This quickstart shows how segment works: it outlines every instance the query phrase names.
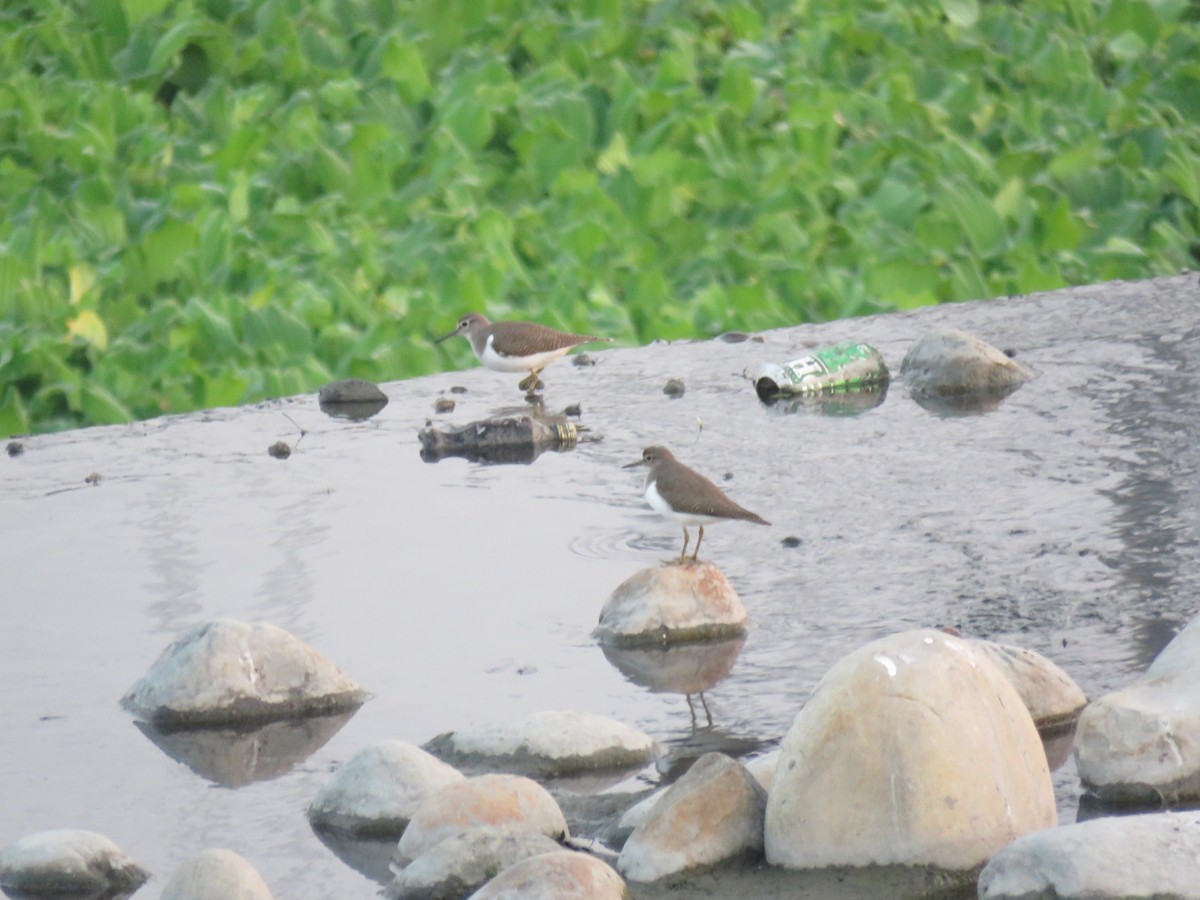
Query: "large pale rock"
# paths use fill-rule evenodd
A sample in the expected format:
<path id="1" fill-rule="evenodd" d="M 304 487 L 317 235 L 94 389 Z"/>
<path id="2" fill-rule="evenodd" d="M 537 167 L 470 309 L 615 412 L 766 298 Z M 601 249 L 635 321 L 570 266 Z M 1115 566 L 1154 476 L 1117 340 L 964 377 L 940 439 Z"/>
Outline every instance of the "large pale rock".
<path id="1" fill-rule="evenodd" d="M 880 865 L 926 865 L 953 871 L 972 869 L 1020 834 L 1056 824 L 1055 802 L 1047 763 L 1036 728 L 1016 690 L 975 645 L 939 631 L 922 630 L 898 634 L 868 644 L 839 661 L 825 676 L 783 740 L 767 807 L 764 845 L 769 863 L 795 868 Z"/>
<path id="2" fill-rule="evenodd" d="M 390 900 L 448 900 L 467 896 L 501 871 L 525 858 L 562 850 L 562 846 L 546 835 L 521 828 L 482 826 L 449 835 L 396 873 L 396 877 L 383 894 Z"/>
<path id="3" fill-rule="evenodd" d="M 739 597 L 721 571 L 709 561 L 689 561 L 685 563 L 648 568 L 636 573 L 616 588 L 603 607 L 594 633 L 601 641 L 624 645 L 657 644 L 703 640 L 719 640 L 743 635 L 747 629 L 748 617 Z"/>
<path id="4" fill-rule="evenodd" d="M 475 725 L 435 737 L 425 748 L 437 756 L 463 766 L 485 766 L 542 778 L 560 777 L 589 771 L 645 765 L 662 753 L 656 742 L 643 732 L 612 719 L 584 711 L 553 710 L 535 712 L 521 719 Z"/>
<path id="5" fill-rule="evenodd" d="M 398 844 L 398 856 L 402 862 L 412 861 L 451 834 L 478 826 L 512 826 L 544 834 L 558 841 L 567 836 L 568 828 L 560 808 L 549 792 L 529 778 L 514 775 L 490 774 L 468 779 L 446 787 L 427 798 L 412 817 Z"/>
<path id="6" fill-rule="evenodd" d="M 192 727 L 302 716 L 359 707 L 368 696 L 357 683 L 319 653 L 275 625 L 220 619 L 196 626 L 172 643 L 121 700 L 125 707 L 161 726 Z"/>
<path id="7" fill-rule="evenodd" d="M 363 749 L 338 770 L 320 789 L 308 809 L 309 820 L 315 825 L 369 835 L 399 835 L 425 799 L 437 791 L 464 778 L 460 772 L 420 748 L 402 741 L 389 740 L 375 743 Z"/>
<path id="8" fill-rule="evenodd" d="M 1109 694 L 1090 704 L 1081 714 L 1075 736 L 1076 763 L 1081 780 L 1089 790 L 1103 800 L 1119 802 L 1139 802 L 1200 799 L 1200 617 L 1196 618 L 1167 645 L 1138 682 L 1128 688 Z"/>
<path id="9" fill-rule="evenodd" d="M 1200 879 L 1197 874 L 1200 857 L 1200 812 L 1164 813 L 1106 818 L 1044 830 L 1023 836 L 996 853 L 983 870 L 978 881 L 978 896 L 987 900 L 1101 900 L 1123 898 L 1159 898 L 1163 900 L 1200 900 Z"/>
<path id="10" fill-rule="evenodd" d="M 29 834 L 0 849 L 0 887 L 9 893 L 35 896 L 54 895 L 71 895 L 122 894 L 134 891 L 147 880 L 150 874 L 134 862 L 108 838 L 95 832 L 76 829 L 56 829 Z"/>
<path id="11" fill-rule="evenodd" d="M 511 866 L 471 896 L 470 900 L 626 900 L 629 896 L 625 883 L 617 872 L 600 860 L 583 853 L 564 850 L 529 858 Z"/>
<path id="12" fill-rule="evenodd" d="M 935 331 L 922 337 L 911 346 L 901 365 L 901 375 L 913 393 L 940 396 L 1002 394 L 1012 391 L 1032 375 L 1029 370 L 983 340 L 961 331 L 947 328 Z"/>
<path id="13" fill-rule="evenodd" d="M 163 889 L 160 900 L 272 900 L 272 893 L 257 871 L 242 857 L 229 849 L 206 849 L 187 860 L 173 874 Z"/>
<path id="14" fill-rule="evenodd" d="M 1087 703 L 1087 697 L 1079 686 L 1059 667 L 1044 656 L 1032 650 L 977 639 L 972 641 L 1009 680 L 1020 696 L 1039 730 L 1052 730 L 1073 723 Z"/>
<path id="15" fill-rule="evenodd" d="M 767 794 L 738 761 L 720 753 L 710 752 L 700 757 L 687 772 L 667 790 L 629 837 L 619 857 L 618 869 L 633 881 L 652 881 L 689 870 L 708 867 L 742 855 L 762 851 L 763 823 Z"/>

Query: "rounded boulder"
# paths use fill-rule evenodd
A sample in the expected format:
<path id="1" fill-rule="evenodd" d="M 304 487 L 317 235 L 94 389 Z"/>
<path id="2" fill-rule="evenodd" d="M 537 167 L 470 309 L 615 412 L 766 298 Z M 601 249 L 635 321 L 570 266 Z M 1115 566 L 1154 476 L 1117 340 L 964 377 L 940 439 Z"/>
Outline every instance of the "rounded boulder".
<path id="1" fill-rule="evenodd" d="M 370 745 L 355 755 L 322 786 L 307 811 L 313 825 L 367 835 L 399 835 L 425 799 L 440 789 L 465 779 L 461 772 L 418 747 L 403 741 L 387 740 Z"/>
<path id="2" fill-rule="evenodd" d="M 884 865 L 929 866 L 952 872 L 972 869 L 1019 835 L 1056 824 L 1055 799 L 1044 751 L 1035 725 L 1011 682 L 972 643 L 935 630 L 900 633 L 871 643 L 843 658 L 825 675 L 783 740 L 766 811 L 765 846 L 768 863 L 793 868 Z"/>
<path id="3" fill-rule="evenodd" d="M 533 713 L 521 719 L 475 725 L 436 737 L 425 746 L 430 752 L 457 765 L 472 766 L 482 765 L 541 778 L 563 777 L 584 772 L 644 765 L 654 760 L 661 753 L 658 744 L 645 733 L 615 720 L 589 712 L 572 710 L 547 710 Z"/>
<path id="4" fill-rule="evenodd" d="M 132 893 L 149 878 L 149 873 L 134 862 L 108 838 L 98 833 L 80 829 L 55 829 L 29 834 L 0 849 L 0 888 L 9 893 L 33 896 L 56 895 L 111 895 Z"/>
<path id="5" fill-rule="evenodd" d="M 944 397 L 967 395 L 1003 394 L 1013 390 L 1032 376 L 1031 372 L 999 350 L 981 339 L 956 329 L 946 328 L 925 335 L 913 344 L 902 361 L 901 375 L 913 393 Z"/>
<path id="6" fill-rule="evenodd" d="M 1087 706 L 1080 716 L 1075 736 L 1075 756 L 1080 778 L 1089 791 L 1104 801 L 1127 803 L 1174 801 L 1194 801 L 1200 798 L 1200 617 L 1196 617 L 1163 649 L 1142 678 L 1129 687 L 1104 696 Z"/>
<path id="7" fill-rule="evenodd" d="M 448 836 L 470 828 L 482 826 L 510 826 L 540 833 L 559 841 L 568 836 L 568 828 L 562 812 L 554 798 L 538 783 L 521 775 L 491 774 L 469 778 L 446 787 L 428 797 L 416 811 L 399 841 L 396 855 L 405 863 L 414 860 Z"/>
<path id="8" fill-rule="evenodd" d="M 766 792 L 739 762 L 721 753 L 709 752 L 700 757 L 656 802 L 625 843 L 618 861 L 618 869 L 632 881 L 654 881 L 686 871 L 708 867 L 739 856 L 762 851 Z"/>
<path id="9" fill-rule="evenodd" d="M 183 863 L 172 875 L 163 889 L 160 900 L 272 900 L 272 895 L 267 885 L 251 864 L 238 854 L 229 849 L 205 849 Z"/>
<path id="10" fill-rule="evenodd" d="M 164 650 L 144 676 L 122 697 L 122 705 L 157 725 L 187 728 L 305 716 L 356 708 L 366 700 L 368 694 L 324 656 L 275 625 L 219 619 L 192 628 Z"/>
<path id="11" fill-rule="evenodd" d="M 562 850 L 525 859 L 506 869 L 471 896 L 469 900 L 628 900 L 629 895 L 625 883 L 618 873 L 601 860 L 580 852 Z"/>
<path id="12" fill-rule="evenodd" d="M 384 896 L 390 900 L 442 900 L 446 898 L 466 896 L 485 883 L 498 872 L 526 858 L 560 850 L 562 846 L 546 835 L 522 828 L 481 826 L 449 835 L 397 872 L 394 881 L 384 890 Z"/>
<path id="13" fill-rule="evenodd" d="M 639 570 L 614 590 L 602 609 L 594 635 L 603 642 L 626 646 L 708 640 L 721 640 L 745 634 L 748 626 L 748 616 L 742 602 L 725 576 L 714 564 L 702 560 Z"/>

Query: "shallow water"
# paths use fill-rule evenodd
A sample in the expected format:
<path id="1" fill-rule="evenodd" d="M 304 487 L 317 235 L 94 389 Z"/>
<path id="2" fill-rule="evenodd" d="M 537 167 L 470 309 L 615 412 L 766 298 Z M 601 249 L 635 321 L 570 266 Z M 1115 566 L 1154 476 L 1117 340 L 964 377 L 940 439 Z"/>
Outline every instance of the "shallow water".
<path id="1" fill-rule="evenodd" d="M 6 625 L 0 635 L 0 846 L 44 827 L 85 827 L 105 833 L 156 875 L 137 897 L 156 898 L 173 868 L 202 846 L 232 847 L 256 866 L 279 898 L 371 897 L 379 885 L 341 859 L 310 831 L 303 810 L 329 772 L 372 740 L 399 738 L 418 743 L 467 723 L 548 708 L 583 708 L 637 725 L 668 746 L 667 772 L 712 746 L 750 755 L 775 745 L 820 677 L 838 658 L 869 640 L 906 628 L 954 624 L 964 633 L 1032 647 L 1059 663 L 1093 697 L 1136 678 L 1200 603 L 1200 365 L 1199 281 L 1192 275 L 1137 285 L 1112 285 L 775 331 L 757 341 L 678 344 L 596 352 L 594 368 L 556 364 L 544 375 L 549 412 L 579 401 L 590 441 L 523 466 L 421 461 L 416 433 L 428 419 L 455 425 L 522 408 L 516 377 L 477 369 L 386 385 L 390 405 L 358 423 L 328 417 L 313 397 L 28 439 L 21 457 L 0 456 L 0 555 Z M 302 735 L 298 759 L 259 735 L 222 742 L 234 758 L 214 761 L 194 747 L 168 755 L 118 707 L 119 698 L 182 629 L 215 616 L 271 621 L 318 648 L 375 695 L 339 728 Z M 588 635 L 607 596 L 623 578 L 678 551 L 680 531 L 643 507 L 639 470 L 622 470 L 648 443 L 664 443 L 774 525 L 724 524 L 708 529 L 703 547 L 738 589 L 755 626 L 723 679 L 704 694 L 714 725 L 681 694 L 653 692 L 643 659 L 624 675 Z M 894 375 L 910 342 L 941 324 L 965 329 L 1017 354 L 1038 376 L 988 413 L 958 416 L 924 409 L 896 382 L 880 405 L 858 416 L 828 416 L 761 405 L 747 377 L 762 361 L 794 359 L 808 346 L 855 338 L 880 348 Z M 1054 774 L 1061 821 L 1073 821 L 1080 791 L 1071 763 Z M 434 416 L 432 403 L 452 385 L 466 386 L 453 414 Z M 661 387 L 672 376 L 686 381 L 684 397 L 668 399 Z M 297 445 L 287 461 L 266 454 L 277 439 Z M 656 779 L 653 769 L 623 786 L 630 790 Z M 689 663 L 720 671 L 728 658 Z"/>

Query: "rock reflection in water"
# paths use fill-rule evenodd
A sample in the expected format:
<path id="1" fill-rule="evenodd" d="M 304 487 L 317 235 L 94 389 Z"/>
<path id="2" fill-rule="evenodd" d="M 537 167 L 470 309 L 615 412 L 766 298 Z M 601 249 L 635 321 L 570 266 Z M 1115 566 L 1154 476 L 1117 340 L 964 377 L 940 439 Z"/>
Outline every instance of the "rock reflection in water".
<path id="1" fill-rule="evenodd" d="M 1013 385 L 1006 389 L 983 393 L 972 393 L 941 395 L 913 392 L 911 397 L 920 407 L 933 414 L 943 418 L 950 418 L 983 414 L 997 410 L 1006 398 L 1010 396 L 1020 385 Z"/>
<path id="2" fill-rule="evenodd" d="M 320 410 L 330 417 L 355 421 L 363 421 L 375 415 L 388 405 L 388 399 L 379 401 L 337 402 L 333 403 L 323 402 L 319 403 Z"/>
<path id="3" fill-rule="evenodd" d="M 707 727 L 713 726 L 713 719 L 703 694 L 725 678 L 732 669 L 745 643 L 745 635 L 723 641 L 644 647 L 622 647 L 602 645 L 602 649 L 607 660 L 630 681 L 653 692 L 683 694 L 688 703 L 693 725 L 697 725 L 697 711 L 692 696 L 697 698 L 705 716 Z"/>
<path id="4" fill-rule="evenodd" d="M 313 827 L 314 834 L 340 861 L 380 885 L 389 885 L 395 876 L 389 866 L 396 854 L 397 841 L 396 837 L 388 838 L 366 837 L 339 830 Z"/>
<path id="5" fill-rule="evenodd" d="M 203 778 L 222 786 L 237 787 L 283 775 L 325 745 L 349 720 L 357 710 L 337 714 L 271 722 L 266 724 L 206 729 L 180 729 L 160 728 L 143 721 L 136 721 L 135 725 L 168 756 L 187 766 Z"/>

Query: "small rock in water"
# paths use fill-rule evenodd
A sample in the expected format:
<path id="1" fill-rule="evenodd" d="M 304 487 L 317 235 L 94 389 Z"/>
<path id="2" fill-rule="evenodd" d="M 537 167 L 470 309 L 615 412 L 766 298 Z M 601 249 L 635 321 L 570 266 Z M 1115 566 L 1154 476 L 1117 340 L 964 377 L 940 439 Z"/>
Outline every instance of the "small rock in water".
<path id="1" fill-rule="evenodd" d="M 593 634 L 602 641 L 625 645 L 670 643 L 700 640 L 719 640 L 744 634 L 748 625 L 748 615 L 733 587 L 715 565 L 707 561 L 693 562 L 643 569 L 615 588 L 601 611 L 598 625 Z"/>
<path id="2" fill-rule="evenodd" d="M 384 890 L 384 896 L 390 900 L 437 897 L 466 897 L 499 872 L 525 859 L 543 854 L 561 851 L 563 846 L 551 838 L 538 832 L 511 826 L 479 826 L 447 836 L 407 865 L 397 870 L 395 880 Z"/>
<path id="3" fill-rule="evenodd" d="M 1200 798 L 1200 618 L 1196 617 L 1161 651 L 1142 677 L 1131 686 L 1103 696 L 1089 704 L 1081 713 L 1075 735 L 1075 758 L 1080 777 L 1086 789 L 1101 801 L 1120 803 L 1159 803 L 1165 801 L 1194 801 Z"/>
<path id="4" fill-rule="evenodd" d="M 998 851 L 983 869 L 978 880 L 978 895 L 981 900 L 1027 900 L 1031 898 L 1060 898 L 1064 900 L 1120 900 L 1127 898 L 1172 898 L 1176 900 L 1195 900 L 1200 897 L 1200 882 L 1197 878 L 1197 861 L 1200 857 L 1200 812 L 1170 812 L 1103 818 L 1037 831 L 1023 836 Z"/>
<path id="5" fill-rule="evenodd" d="M 540 833 L 556 840 L 562 840 L 569 833 L 566 821 L 557 803 L 545 788 L 529 778 L 505 774 L 491 774 L 468 779 L 445 787 L 428 797 L 419 807 L 405 829 L 397 848 L 398 858 L 404 862 L 415 860 L 445 838 L 471 828 L 482 826 L 513 826 Z"/>
<path id="6" fill-rule="evenodd" d="M 456 404 L 452 398 L 444 397 L 439 397 L 436 401 L 434 407 L 436 413 L 448 413 L 454 411 Z"/>
<path id="7" fill-rule="evenodd" d="M 787 536 L 781 540 L 781 545 L 787 548 L 795 548 L 802 545 L 802 539 L 796 536 Z"/>
<path id="8" fill-rule="evenodd" d="M 268 448 L 269 455 L 277 459 L 286 459 L 290 457 L 292 451 L 290 445 L 283 441 L 277 441 Z"/>
<path id="9" fill-rule="evenodd" d="M 108 838 L 95 832 L 77 829 L 56 829 L 29 834 L 0 849 L 0 886 L 6 893 L 31 897 L 80 895 L 87 896 L 127 896 L 143 884 L 150 874 L 136 864 Z"/>
<path id="10" fill-rule="evenodd" d="M 739 762 L 721 753 L 711 752 L 705 754 L 657 800 L 643 822 L 636 827 L 623 848 L 618 863 L 618 869 L 633 881 L 655 881 L 671 875 L 713 865 L 747 854 L 757 854 L 762 848 L 764 815 L 767 793 Z"/>
<path id="11" fill-rule="evenodd" d="M 521 719 L 500 721 L 472 726 L 438 736 L 426 744 L 426 749 L 438 756 L 463 766 L 483 765 L 542 778 L 563 777 L 586 772 L 646 765 L 660 755 L 661 749 L 652 738 L 640 731 L 615 720 L 588 712 L 573 710 L 548 710 L 533 713 Z"/>
<path id="12" fill-rule="evenodd" d="M 663 393 L 674 399 L 681 397 L 685 394 L 686 389 L 683 380 L 676 378 L 671 378 L 665 384 L 663 388 Z"/>
<path id="13" fill-rule="evenodd" d="M 571 357 L 573 365 L 578 367 L 593 366 L 596 364 L 595 358 L 586 352 L 581 352 Z"/>
<path id="14" fill-rule="evenodd" d="M 1021 697 L 1039 730 L 1067 727 L 1076 720 L 1087 703 L 1087 697 L 1079 686 L 1060 668 L 1047 658 L 1032 650 L 976 639 L 971 642 L 984 652 L 992 663 L 1009 679 Z"/>
<path id="15" fill-rule="evenodd" d="M 11 457 L 17 457 L 23 454 L 25 449 L 24 444 L 20 441 L 14 441 L 9 442 L 6 446 L 6 452 Z"/>
<path id="16" fill-rule="evenodd" d="M 984 394 L 1007 394 L 1033 375 L 1030 371 L 991 345 L 974 336 L 955 329 L 940 329 L 922 337 L 910 347 L 901 365 L 901 375 L 914 393 L 941 396 Z"/>
<path id="17" fill-rule="evenodd" d="M 464 394 L 468 393 L 468 388 L 464 386 L 458 385 L 454 385 L 449 388 L 449 392 L 456 394 Z"/>
<path id="18" fill-rule="evenodd" d="M 315 825 L 366 835 L 400 835 L 420 805 L 431 795 L 446 786 L 465 780 L 460 772 L 418 747 L 403 741 L 385 740 L 364 748 L 339 769 L 320 789 L 308 809 L 309 820 Z"/>
<path id="19" fill-rule="evenodd" d="M 714 339 L 727 343 L 739 343 L 744 342 L 750 339 L 750 335 L 744 332 L 730 331 L 719 335 Z"/>
<path id="20" fill-rule="evenodd" d="M 569 405 L 563 409 L 563 415 L 571 417 L 580 417 L 582 414 L 581 405 L 578 403 L 574 403 Z"/>
<path id="21" fill-rule="evenodd" d="M 248 900 L 272 900 L 272 895 L 266 883 L 252 865 L 237 853 L 227 849 L 206 849 L 187 860 L 174 872 L 162 891 L 161 900 Z"/>
<path id="22" fill-rule="evenodd" d="M 585 853 L 568 850 L 561 850 L 525 859 L 506 869 L 472 896 L 469 900 L 628 900 L 629 894 L 624 881 L 616 871 L 600 860 Z"/>
<path id="23" fill-rule="evenodd" d="M 266 623 L 246 623 L 220 618 L 194 627 L 170 645 L 122 699 L 122 705 L 157 725 L 186 728 L 306 716 L 356 708 L 368 698 L 366 692 L 325 657 L 284 630 Z"/>

